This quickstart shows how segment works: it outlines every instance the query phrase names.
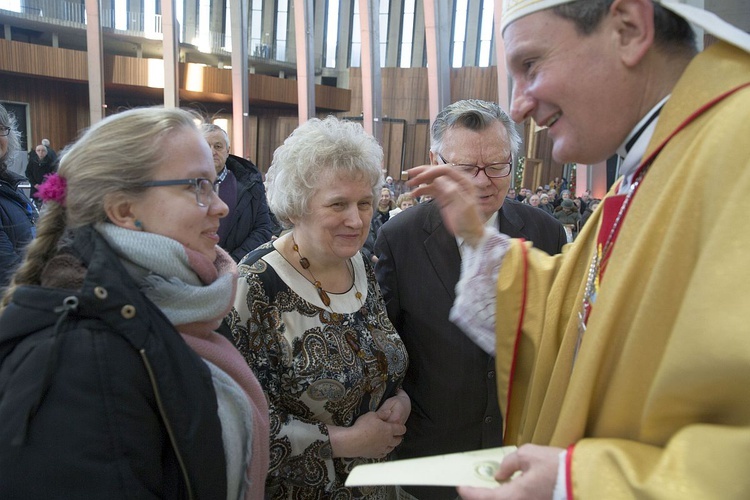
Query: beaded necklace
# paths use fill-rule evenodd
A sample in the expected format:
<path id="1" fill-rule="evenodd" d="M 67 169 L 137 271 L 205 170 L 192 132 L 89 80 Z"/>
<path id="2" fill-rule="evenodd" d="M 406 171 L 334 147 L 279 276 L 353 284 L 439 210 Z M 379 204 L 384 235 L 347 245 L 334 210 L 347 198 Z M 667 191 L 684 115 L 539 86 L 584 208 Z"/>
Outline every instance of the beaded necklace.
<path id="1" fill-rule="evenodd" d="M 327 292 L 323 288 L 321 283 L 314 275 L 310 269 L 310 263 L 308 259 L 302 256 L 292 233 L 292 247 L 299 257 L 299 264 L 310 276 L 313 280 L 308 280 L 315 288 L 323 304 L 333 313 L 334 311 L 330 306 L 331 300 Z M 363 306 L 362 295 L 357 286 L 355 272 L 353 264 L 350 257 L 347 262 L 347 269 L 349 270 L 352 280 L 352 284 L 355 289 L 355 296 L 359 301 L 361 306 Z"/>

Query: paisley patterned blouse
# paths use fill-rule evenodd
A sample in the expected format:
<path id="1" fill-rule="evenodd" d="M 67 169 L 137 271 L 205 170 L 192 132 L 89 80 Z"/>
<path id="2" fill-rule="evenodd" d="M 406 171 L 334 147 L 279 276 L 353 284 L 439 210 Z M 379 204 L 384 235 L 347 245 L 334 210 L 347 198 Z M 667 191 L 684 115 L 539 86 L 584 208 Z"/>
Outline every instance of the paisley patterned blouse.
<path id="1" fill-rule="evenodd" d="M 257 376 L 269 400 L 271 431 L 271 462 L 266 487 L 268 497 L 274 499 L 375 499 L 386 498 L 386 487 L 347 488 L 342 485 L 354 465 L 381 461 L 376 459 L 333 458 L 326 425 L 351 426 L 359 416 L 377 409 L 384 400 L 394 395 L 403 380 L 408 361 L 404 345 L 388 318 L 384 303 L 372 270 L 358 253 L 352 260 L 356 286 L 342 294 L 329 293 L 330 308 L 323 304 L 314 286 L 300 274 L 268 243 L 251 252 L 239 265 L 240 277 L 235 306 L 227 317 L 235 343 Z M 357 291 L 362 293 L 361 302 L 356 296 Z"/>

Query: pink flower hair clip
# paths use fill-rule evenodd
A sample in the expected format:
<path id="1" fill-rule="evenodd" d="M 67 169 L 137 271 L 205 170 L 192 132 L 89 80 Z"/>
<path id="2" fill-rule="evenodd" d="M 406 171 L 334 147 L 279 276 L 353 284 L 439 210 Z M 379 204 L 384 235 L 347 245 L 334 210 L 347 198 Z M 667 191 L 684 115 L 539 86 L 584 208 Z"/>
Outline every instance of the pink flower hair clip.
<path id="1" fill-rule="evenodd" d="M 67 180 L 56 173 L 44 175 L 44 181 L 37 186 L 37 190 L 34 196 L 39 199 L 45 202 L 50 201 L 54 201 L 63 206 L 65 205 L 65 201 L 67 188 Z"/>

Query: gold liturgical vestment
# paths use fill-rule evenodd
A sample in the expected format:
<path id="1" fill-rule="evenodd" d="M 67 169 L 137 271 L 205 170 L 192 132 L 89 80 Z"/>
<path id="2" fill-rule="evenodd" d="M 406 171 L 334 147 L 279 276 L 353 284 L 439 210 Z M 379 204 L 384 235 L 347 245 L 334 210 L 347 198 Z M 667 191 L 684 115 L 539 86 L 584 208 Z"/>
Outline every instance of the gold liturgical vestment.
<path id="1" fill-rule="evenodd" d="M 617 499 L 621 498 L 750 499 L 750 187 L 750 88 L 743 88 L 702 113 L 668 143 L 655 160 L 632 199 L 611 255 L 574 365 L 573 357 L 579 333 L 579 318 L 589 266 L 595 249 L 602 213 L 598 210 L 572 245 L 554 258 L 515 239 L 499 271 L 497 308 L 497 365 L 499 398 L 505 417 L 505 442 L 509 445 L 531 443 L 573 448 L 568 472 L 574 498 Z M 750 54 L 719 42 L 694 58 L 662 111 L 647 155 L 690 115 L 714 98 L 750 81 Z"/>

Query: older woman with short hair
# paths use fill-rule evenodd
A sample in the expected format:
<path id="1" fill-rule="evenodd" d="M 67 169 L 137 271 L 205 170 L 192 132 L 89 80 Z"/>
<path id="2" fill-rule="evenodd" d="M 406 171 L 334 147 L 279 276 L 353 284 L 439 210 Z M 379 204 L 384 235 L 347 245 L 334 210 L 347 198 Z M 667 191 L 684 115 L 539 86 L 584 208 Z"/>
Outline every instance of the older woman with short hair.
<path id="1" fill-rule="evenodd" d="M 401 442 L 411 408 L 410 399 L 400 388 L 407 366 L 407 352 L 389 319 L 374 273 L 360 252 L 368 233 L 374 202 L 382 185 L 382 148 L 360 125 L 330 117 L 324 120 L 313 119 L 298 127 L 275 152 L 267 177 L 270 208 L 291 231 L 273 242 L 261 246 L 241 261 L 237 301 L 227 320 L 235 343 L 259 378 L 270 405 L 272 461 L 266 488 L 270 498 L 387 498 L 386 487 L 344 488 L 345 477 L 354 465 L 381 461 Z"/>

